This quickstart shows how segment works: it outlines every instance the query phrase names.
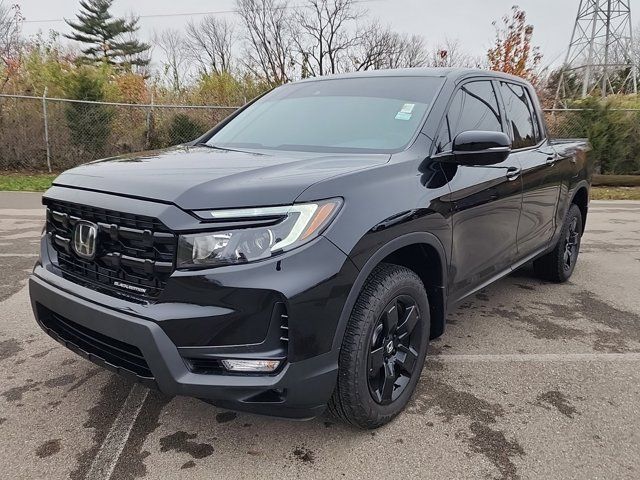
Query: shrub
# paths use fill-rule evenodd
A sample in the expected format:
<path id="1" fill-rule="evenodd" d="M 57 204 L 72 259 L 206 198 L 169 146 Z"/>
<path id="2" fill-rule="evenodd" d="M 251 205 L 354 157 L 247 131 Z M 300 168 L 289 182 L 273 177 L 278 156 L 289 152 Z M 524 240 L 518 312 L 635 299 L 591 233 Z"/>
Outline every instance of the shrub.
<path id="1" fill-rule="evenodd" d="M 185 114 L 177 114 L 172 118 L 168 129 L 168 133 L 170 144 L 173 145 L 182 144 L 194 140 L 204 134 L 207 130 L 207 128 L 197 121 Z"/>
<path id="2" fill-rule="evenodd" d="M 594 97 L 574 103 L 571 107 L 583 109 L 566 115 L 553 127 L 565 137 L 584 137 L 589 139 L 593 148 L 592 153 L 600 172 L 604 174 L 627 174 L 640 171 L 640 111 L 622 111 L 619 99 L 613 98 L 605 102 Z"/>
<path id="3" fill-rule="evenodd" d="M 65 115 L 70 133 L 71 140 L 74 145 L 81 148 L 95 159 L 103 156 L 111 131 L 111 125 L 115 112 L 111 107 L 103 105 L 79 103 L 69 103 L 65 109 Z M 79 100 L 94 101 L 104 101 L 104 78 L 94 70 L 87 67 L 80 67 L 68 77 L 66 91 L 68 98 Z"/>

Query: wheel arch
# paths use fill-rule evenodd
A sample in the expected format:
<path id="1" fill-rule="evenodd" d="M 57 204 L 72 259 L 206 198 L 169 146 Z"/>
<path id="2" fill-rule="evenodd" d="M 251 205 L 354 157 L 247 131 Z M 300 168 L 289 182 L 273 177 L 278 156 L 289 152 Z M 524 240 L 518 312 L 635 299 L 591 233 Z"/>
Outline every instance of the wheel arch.
<path id="1" fill-rule="evenodd" d="M 574 204 L 577 205 L 581 212 L 582 216 L 582 224 L 583 234 L 585 229 L 588 211 L 589 195 L 588 185 L 581 184 L 583 185 L 579 185 L 572 197 L 570 204 Z"/>
<path id="2" fill-rule="evenodd" d="M 358 297 L 366 281 L 375 268 L 381 263 L 390 263 L 403 266 L 412 270 L 421 278 L 428 295 L 430 308 L 431 326 L 430 337 L 435 338 L 441 335 L 444 331 L 446 315 L 446 299 L 447 265 L 445 251 L 437 236 L 424 232 L 414 232 L 395 238 L 373 253 L 362 267 L 351 289 L 342 311 L 333 344 L 334 349 L 340 348 L 345 330 L 352 311 Z M 417 256 L 423 262 L 411 262 Z"/>

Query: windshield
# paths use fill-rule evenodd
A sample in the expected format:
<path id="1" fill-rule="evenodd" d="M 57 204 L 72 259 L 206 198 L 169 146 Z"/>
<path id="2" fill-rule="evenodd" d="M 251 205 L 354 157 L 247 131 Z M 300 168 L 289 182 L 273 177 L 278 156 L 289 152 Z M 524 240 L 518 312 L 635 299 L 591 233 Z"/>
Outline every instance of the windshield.
<path id="1" fill-rule="evenodd" d="M 206 143 L 211 146 L 232 149 L 236 148 L 341 153 L 392 153 L 403 150 L 411 140 L 418 129 L 443 80 L 437 77 L 372 77 L 326 80 L 285 85 L 271 92 L 250 106 L 211 137 Z"/>

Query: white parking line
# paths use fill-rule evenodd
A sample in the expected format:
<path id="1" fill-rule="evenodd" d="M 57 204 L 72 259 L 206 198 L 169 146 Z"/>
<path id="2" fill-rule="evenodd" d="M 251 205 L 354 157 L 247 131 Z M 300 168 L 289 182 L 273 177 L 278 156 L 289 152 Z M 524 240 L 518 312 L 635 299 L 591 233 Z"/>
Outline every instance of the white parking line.
<path id="1" fill-rule="evenodd" d="M 88 480 L 108 480 L 112 474 L 119 458 L 127 442 L 136 419 L 147 397 L 149 390 L 139 384 L 135 384 L 132 388 L 96 456 L 85 478 Z"/>
<path id="2" fill-rule="evenodd" d="M 500 362 L 504 363 L 513 362 L 584 362 L 605 361 L 628 362 L 635 362 L 640 361 L 640 353 L 567 353 L 565 354 L 470 354 L 466 355 L 462 354 L 458 355 L 454 354 L 449 355 L 445 354 L 440 355 L 428 356 L 427 358 L 432 360 L 455 363 L 468 362 Z"/>
<path id="3" fill-rule="evenodd" d="M 26 258 L 39 257 L 38 253 L 10 253 L 4 254 L 6 253 L 0 253 L 0 257 L 22 257 Z"/>
<path id="4" fill-rule="evenodd" d="M 29 216 L 40 217 L 44 217 L 45 213 L 44 207 L 37 209 L 0 209 L 0 216 L 15 216 L 24 217 Z"/>
<path id="5" fill-rule="evenodd" d="M 19 233 L 11 234 L 4 234 L 7 232 L 2 232 L 2 240 L 8 240 L 31 239 L 35 239 L 39 238 L 42 234 L 42 230 L 35 230 L 29 231 Z"/>

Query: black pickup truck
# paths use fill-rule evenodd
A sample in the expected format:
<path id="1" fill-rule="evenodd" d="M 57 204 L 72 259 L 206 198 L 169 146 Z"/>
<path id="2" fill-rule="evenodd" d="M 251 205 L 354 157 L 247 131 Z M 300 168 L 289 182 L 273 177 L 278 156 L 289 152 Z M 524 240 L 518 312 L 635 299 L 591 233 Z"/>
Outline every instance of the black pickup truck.
<path id="1" fill-rule="evenodd" d="M 538 275 L 550 281 L 566 282 L 575 268 L 587 214 L 592 167 L 586 141 L 550 141 L 535 90 L 522 79 L 481 70 L 410 69 L 311 79 L 279 87 L 244 107 L 201 138 L 187 145 L 90 163 L 63 173 L 43 197 L 48 215 L 41 242 L 41 256 L 30 279 L 31 300 L 38 324 L 53 338 L 92 361 L 172 395 L 193 396 L 226 408 L 293 418 L 311 418 L 327 409 L 338 418 L 364 428 L 375 428 L 393 419 L 407 404 L 421 375 L 429 339 L 443 334 L 448 310 L 465 298 L 530 261 Z"/>

